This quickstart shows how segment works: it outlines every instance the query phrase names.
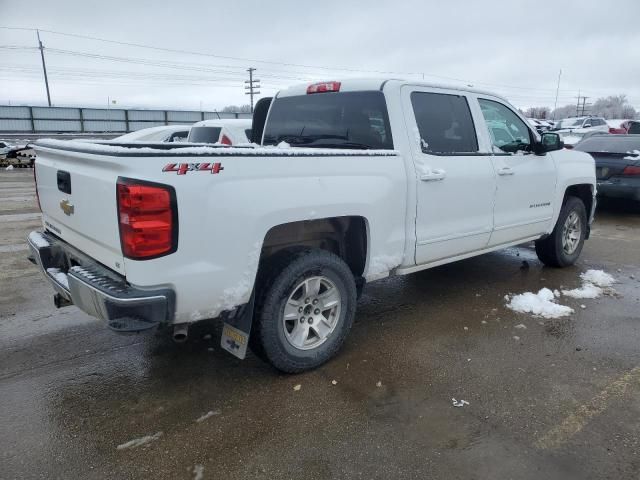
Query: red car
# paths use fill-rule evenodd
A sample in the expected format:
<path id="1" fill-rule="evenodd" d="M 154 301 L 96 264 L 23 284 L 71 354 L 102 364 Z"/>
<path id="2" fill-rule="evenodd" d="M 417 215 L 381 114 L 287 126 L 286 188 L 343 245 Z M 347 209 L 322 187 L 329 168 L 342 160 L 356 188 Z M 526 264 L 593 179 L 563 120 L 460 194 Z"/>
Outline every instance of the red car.
<path id="1" fill-rule="evenodd" d="M 630 124 L 633 120 L 619 119 L 612 119 L 610 120 L 606 120 L 609 127 L 609 133 L 614 134 L 627 134 Z"/>

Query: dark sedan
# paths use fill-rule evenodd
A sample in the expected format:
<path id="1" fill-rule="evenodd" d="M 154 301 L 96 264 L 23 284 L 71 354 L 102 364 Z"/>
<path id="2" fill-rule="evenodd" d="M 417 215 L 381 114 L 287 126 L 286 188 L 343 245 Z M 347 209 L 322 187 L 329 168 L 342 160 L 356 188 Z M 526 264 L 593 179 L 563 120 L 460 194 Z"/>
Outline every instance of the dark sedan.
<path id="1" fill-rule="evenodd" d="M 586 138 L 574 146 L 575 150 L 587 152 L 595 158 L 598 195 L 606 197 L 626 198 L 640 202 L 640 134 L 630 134 L 628 135 L 612 135 L 594 136 Z"/>

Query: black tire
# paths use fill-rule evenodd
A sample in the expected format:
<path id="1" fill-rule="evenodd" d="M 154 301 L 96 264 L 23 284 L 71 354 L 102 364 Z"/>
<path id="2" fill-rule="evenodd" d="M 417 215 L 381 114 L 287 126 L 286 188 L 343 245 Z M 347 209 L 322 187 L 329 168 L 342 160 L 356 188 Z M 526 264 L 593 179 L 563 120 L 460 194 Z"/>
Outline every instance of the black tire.
<path id="1" fill-rule="evenodd" d="M 583 247 L 587 228 L 587 215 L 585 206 L 581 199 L 573 196 L 568 196 L 565 201 L 562 207 L 557 221 L 553 231 L 548 237 L 535 242 L 536 253 L 538 257 L 545 265 L 553 267 L 560 268 L 572 265 L 577 261 Z M 569 254 L 563 248 L 563 232 L 565 223 L 567 219 L 573 212 L 579 216 L 581 225 L 579 243 L 573 252 Z"/>
<path id="2" fill-rule="evenodd" d="M 280 252 L 261 268 L 253 327 L 250 339 L 251 350 L 259 357 L 273 365 L 276 369 L 289 373 L 297 373 L 315 368 L 326 362 L 336 354 L 350 330 L 355 316 L 356 304 L 356 287 L 353 275 L 346 263 L 338 256 L 327 251 L 316 249 L 299 249 Z M 314 348 L 306 350 L 299 349 L 292 345 L 285 335 L 285 326 L 282 320 L 286 303 L 299 284 L 306 279 L 317 276 L 327 277 L 338 291 L 340 295 L 340 305 L 339 314 L 332 331 L 321 344 Z"/>

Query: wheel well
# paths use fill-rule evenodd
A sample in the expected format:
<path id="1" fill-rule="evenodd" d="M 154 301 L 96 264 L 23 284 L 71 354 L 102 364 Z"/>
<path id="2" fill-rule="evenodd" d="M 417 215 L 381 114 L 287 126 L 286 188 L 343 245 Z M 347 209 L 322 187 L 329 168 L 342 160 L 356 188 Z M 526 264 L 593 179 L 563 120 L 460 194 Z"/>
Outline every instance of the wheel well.
<path id="1" fill-rule="evenodd" d="M 366 262 L 367 248 L 367 239 L 366 220 L 359 216 L 344 216 L 293 222 L 275 226 L 266 233 L 261 254 L 261 261 L 265 260 L 282 250 L 293 247 L 307 247 L 318 248 L 329 251 L 341 257 L 350 268 L 356 278 L 363 275 Z"/>
<path id="2" fill-rule="evenodd" d="M 573 185 L 568 187 L 564 195 L 563 204 L 566 200 L 568 196 L 574 196 L 580 199 L 584 203 L 588 218 L 590 216 L 593 203 L 593 186 L 589 184 L 579 184 L 577 185 Z"/>

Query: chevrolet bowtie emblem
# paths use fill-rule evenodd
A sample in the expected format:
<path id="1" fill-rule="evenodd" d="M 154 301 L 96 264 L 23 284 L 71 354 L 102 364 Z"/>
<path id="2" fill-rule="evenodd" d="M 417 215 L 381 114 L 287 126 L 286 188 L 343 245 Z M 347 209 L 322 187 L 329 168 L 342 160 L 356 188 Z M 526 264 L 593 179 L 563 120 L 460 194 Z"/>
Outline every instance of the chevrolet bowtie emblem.
<path id="1" fill-rule="evenodd" d="M 64 213 L 68 216 L 74 214 L 74 205 L 69 202 L 70 201 L 66 200 L 66 199 L 60 202 L 60 207 Z"/>

